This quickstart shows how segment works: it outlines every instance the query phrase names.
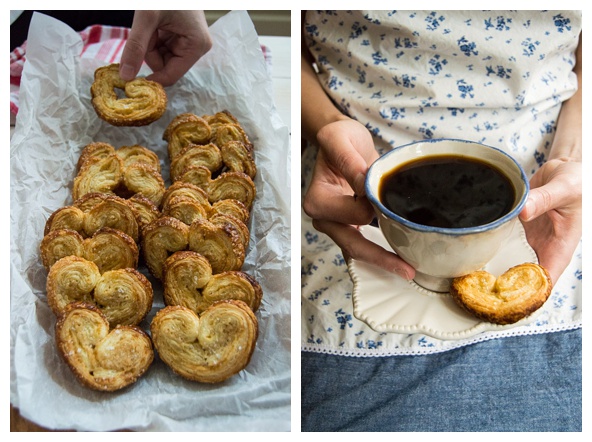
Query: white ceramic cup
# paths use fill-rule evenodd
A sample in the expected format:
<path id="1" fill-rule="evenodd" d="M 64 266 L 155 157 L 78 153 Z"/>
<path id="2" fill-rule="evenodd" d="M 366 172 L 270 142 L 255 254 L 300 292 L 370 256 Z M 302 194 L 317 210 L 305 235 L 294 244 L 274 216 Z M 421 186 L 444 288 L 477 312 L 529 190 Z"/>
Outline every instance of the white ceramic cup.
<path id="1" fill-rule="evenodd" d="M 522 168 L 511 156 L 496 148 L 469 141 L 449 139 L 434 139 L 421 141 L 395 148 L 382 156 L 371 165 L 367 174 L 365 185 L 366 195 L 376 211 L 380 228 L 389 244 L 400 257 L 416 269 L 415 282 L 426 289 L 437 292 L 447 292 L 452 278 L 464 275 L 480 269 L 494 257 L 503 243 L 511 234 L 520 213 L 526 202 L 529 190 L 528 180 Z M 509 213 L 494 221 L 481 226 L 461 228 L 444 228 L 421 225 L 405 219 L 386 208 L 379 199 L 379 186 L 382 176 L 400 165 L 411 160 L 423 158 L 432 155 L 453 155 L 479 159 L 501 170 L 510 180 L 515 190 L 515 200 Z"/>

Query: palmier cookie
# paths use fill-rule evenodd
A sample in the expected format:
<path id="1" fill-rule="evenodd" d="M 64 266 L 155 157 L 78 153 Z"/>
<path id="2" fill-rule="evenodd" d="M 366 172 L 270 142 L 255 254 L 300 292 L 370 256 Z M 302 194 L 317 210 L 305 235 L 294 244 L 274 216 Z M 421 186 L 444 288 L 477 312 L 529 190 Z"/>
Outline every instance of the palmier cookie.
<path id="1" fill-rule="evenodd" d="M 125 82 L 119 75 L 119 64 L 113 64 L 97 68 L 94 75 L 94 81 L 91 87 L 92 104 L 98 116 L 102 119 L 115 126 L 142 126 L 147 125 L 159 119 L 165 113 L 167 102 L 167 97 L 163 87 L 159 83 L 140 78 Z M 124 91 L 126 97 L 119 99 L 115 89 L 120 89 Z"/>
<path id="2" fill-rule="evenodd" d="M 185 307 L 179 306 L 169 306 L 157 312 L 151 323 L 151 334 L 154 345 L 161 359 L 176 373 L 189 380 L 207 383 L 222 382 L 245 368 L 249 363 L 256 344 L 258 333 L 258 325 L 257 320 L 251 309 L 242 301 L 230 300 L 217 302 L 211 306 L 200 315 Z"/>
<path id="3" fill-rule="evenodd" d="M 199 314 L 217 301 L 232 299 L 244 301 L 254 312 L 258 309 L 262 298 L 262 290 L 259 284 L 249 275 L 240 271 L 229 271 L 213 275 L 210 263 L 206 258 L 195 252 L 187 251 L 173 253 L 165 262 L 163 283 L 165 304 L 170 305 L 181 305 L 189 308 Z"/>
<path id="4" fill-rule="evenodd" d="M 92 237 L 85 239 L 76 231 L 69 229 L 62 229 L 54 230 L 45 235 L 41 243 L 41 252 L 42 262 L 47 271 L 61 258 L 72 255 L 85 258 L 95 263 L 101 273 L 111 270 L 126 268 L 134 268 L 138 267 L 139 253 L 137 245 L 133 239 L 125 233 L 115 229 L 104 227 L 95 232 Z"/>
<path id="5" fill-rule="evenodd" d="M 83 258 L 74 256 L 69 256 L 61 259 L 52 266 L 48 274 L 46 286 L 48 303 L 55 315 L 60 315 L 70 303 L 80 301 L 95 305 L 101 310 L 112 327 L 119 325 L 137 325 L 144 319 L 152 307 L 153 297 L 153 289 L 148 279 L 135 269 L 128 268 L 108 271 L 102 274 L 94 263 Z"/>
<path id="6" fill-rule="evenodd" d="M 513 267 L 497 278 L 488 272 L 484 271 L 477 271 L 461 277 L 455 278 L 452 282 L 450 292 L 457 303 L 463 308 L 481 320 L 498 324 L 512 324 L 531 314 L 540 308 L 549 297 L 552 287 L 552 281 L 546 269 L 536 263 L 525 263 Z"/>
<path id="7" fill-rule="evenodd" d="M 150 338 L 143 330 L 134 326 L 118 326 L 111 330 L 109 322 L 103 313 L 95 306 L 81 302 L 77 302 L 68 305 L 60 315 L 56 324 L 56 343 L 61 355 L 78 380 L 85 386 L 95 390 L 104 391 L 114 391 L 119 390 L 136 382 L 148 369 L 154 358 L 154 352 Z"/>

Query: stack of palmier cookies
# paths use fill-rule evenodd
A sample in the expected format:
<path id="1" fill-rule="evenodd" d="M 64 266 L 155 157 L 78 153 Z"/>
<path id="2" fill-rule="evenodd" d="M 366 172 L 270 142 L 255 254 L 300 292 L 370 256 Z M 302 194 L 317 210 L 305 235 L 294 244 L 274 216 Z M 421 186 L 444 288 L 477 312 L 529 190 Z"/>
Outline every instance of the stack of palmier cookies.
<path id="1" fill-rule="evenodd" d="M 181 115 L 173 119 L 162 136 L 168 143 L 172 186 L 166 188 L 157 154 L 147 148 L 137 145 L 116 148 L 105 142 L 94 142 L 84 147 L 79 159 L 72 190 L 73 203 L 54 211 L 47 220 L 41 246 L 41 258 L 47 273 L 47 302 L 57 316 L 56 341 L 61 354 L 72 371 L 83 385 L 97 390 L 115 391 L 134 383 L 146 372 L 154 359 L 154 347 L 168 367 L 185 378 L 200 382 L 220 382 L 246 368 L 254 350 L 258 333 L 256 314 L 262 298 L 261 286 L 251 276 L 241 271 L 250 238 L 248 226 L 250 212 L 256 192 L 253 180 L 256 172 L 252 145 L 237 120 L 227 111 L 208 116 Z M 140 126 L 148 124 L 163 116 L 167 95 L 159 84 L 140 78 L 126 83 L 119 78 L 117 64 L 97 69 L 92 89 L 93 106 L 100 118 L 116 126 Z M 148 278 L 137 269 L 142 260 L 163 289 L 166 307 L 157 312 L 150 323 L 150 334 L 139 327 L 153 306 L 153 288 Z M 124 89 L 126 98 L 118 98 L 114 88 Z"/>

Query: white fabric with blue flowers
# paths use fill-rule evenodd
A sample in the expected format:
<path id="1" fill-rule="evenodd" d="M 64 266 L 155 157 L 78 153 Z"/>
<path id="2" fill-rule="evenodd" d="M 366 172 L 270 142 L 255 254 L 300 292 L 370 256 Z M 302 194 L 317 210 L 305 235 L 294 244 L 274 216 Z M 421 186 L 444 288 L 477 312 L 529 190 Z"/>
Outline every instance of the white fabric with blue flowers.
<path id="1" fill-rule="evenodd" d="M 395 146 L 430 138 L 455 138 L 476 141 L 499 148 L 513 155 L 530 176 L 545 162 L 552 142 L 561 103 L 573 95 L 578 85 L 573 69 L 581 26 L 581 11 L 309 11 L 306 16 L 304 29 L 307 45 L 315 60 L 321 84 L 337 106 L 346 114 L 364 124 L 373 135 L 380 155 Z M 488 339 L 512 335 L 541 333 L 581 327 L 581 246 L 577 249 L 571 263 L 555 286 L 543 314 L 533 323 L 504 331 L 488 332 L 463 340 L 440 340 L 420 334 L 378 333 L 354 317 L 352 298 L 353 285 L 340 249 L 327 237 L 314 229 L 308 217 L 302 213 L 302 319 L 302 350 L 345 355 L 374 356 L 435 353 Z M 302 158 L 302 191 L 308 186 L 315 158 L 315 148 L 308 148 Z"/>

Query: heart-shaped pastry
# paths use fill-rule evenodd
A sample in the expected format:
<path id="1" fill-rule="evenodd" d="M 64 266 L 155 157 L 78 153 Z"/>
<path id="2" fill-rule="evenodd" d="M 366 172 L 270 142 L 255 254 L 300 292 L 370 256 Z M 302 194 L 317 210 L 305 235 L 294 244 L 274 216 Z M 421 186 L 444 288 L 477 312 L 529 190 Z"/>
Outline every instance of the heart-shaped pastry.
<path id="1" fill-rule="evenodd" d="M 189 144 L 208 144 L 210 140 L 212 131 L 206 120 L 191 113 L 184 113 L 175 117 L 168 125 L 163 135 L 163 139 L 168 142 L 168 151 L 169 159 L 172 160 Z"/>
<path id="2" fill-rule="evenodd" d="M 68 256 L 57 261 L 49 271 L 46 285 L 48 305 L 56 315 L 60 315 L 71 303 L 81 301 L 95 305 L 100 308 L 112 327 L 119 325 L 137 325 L 144 319 L 152 307 L 153 293 L 152 287 L 148 279 L 135 269 L 130 268 L 107 271 L 101 275 L 98 267 L 92 262 L 80 257 Z"/>
<path id="3" fill-rule="evenodd" d="M 47 271 L 61 258 L 72 255 L 82 257 L 95 263 L 101 273 L 111 270 L 126 268 L 136 268 L 138 264 L 139 254 L 137 245 L 132 238 L 119 230 L 103 227 L 96 232 L 92 237 L 85 239 L 76 231 L 68 229 L 62 229 L 54 230 L 45 235 L 41 243 L 41 255 L 43 263 Z"/>
<path id="4" fill-rule="evenodd" d="M 251 309 L 242 301 L 231 300 L 218 302 L 210 307 L 199 316 L 190 309 L 180 306 L 169 306 L 157 312 L 151 323 L 151 334 L 154 345 L 161 359 L 176 373 L 189 380 L 208 383 L 222 382 L 243 369 L 248 365 L 255 347 L 258 333 L 258 325 L 257 320 Z"/>
<path id="5" fill-rule="evenodd" d="M 97 68 L 94 75 L 94 81 L 91 87 L 92 104 L 98 116 L 102 119 L 115 126 L 142 126 L 147 125 L 159 119 L 165 113 L 167 102 L 167 97 L 163 87 L 159 83 L 140 78 L 125 82 L 119 75 L 119 64 L 113 64 Z M 124 90 L 125 97 L 120 99 L 114 89 Z"/>
<path id="6" fill-rule="evenodd" d="M 174 252 L 186 250 L 188 246 L 189 227 L 181 221 L 175 218 L 167 216 L 164 216 L 152 222 L 143 230 L 142 251 L 145 262 L 152 275 L 158 279 L 162 280 L 164 261 Z"/>
<path id="7" fill-rule="evenodd" d="M 206 257 L 210 263 L 213 273 L 219 273 L 231 270 L 238 270 L 242 267 L 245 257 L 245 249 L 240 234 L 232 224 L 224 222 L 216 223 L 202 219 L 196 219 L 189 227 L 188 241 L 189 249 L 198 253 Z"/>
<path id="8" fill-rule="evenodd" d="M 246 173 L 248 175 L 253 179 L 255 177 L 257 169 L 253 156 L 252 148 L 249 146 L 239 141 L 230 141 L 220 146 L 220 150 L 223 162 L 227 171 L 240 172 Z"/>
<path id="9" fill-rule="evenodd" d="M 217 301 L 233 299 L 243 301 L 254 311 L 258 310 L 262 296 L 262 290 L 259 284 L 249 275 L 240 271 L 230 271 L 213 275 L 209 261 L 201 255 L 192 251 L 181 251 L 173 254 L 165 261 L 163 282 L 164 288 L 164 297 L 166 305 L 179 305 L 187 307 L 199 314 Z"/>
<path id="10" fill-rule="evenodd" d="M 116 391 L 136 382 L 148 369 L 154 358 L 154 353 L 151 341 L 148 335 L 138 327 L 132 326 L 119 326 L 111 330 L 108 320 L 95 306 L 81 302 L 76 302 L 68 305 L 59 317 L 56 324 L 56 342 L 60 353 L 78 380 L 84 385 L 95 390 L 106 391 Z"/>
<path id="11" fill-rule="evenodd" d="M 44 236 L 53 230 L 66 229 L 77 231 L 84 237 L 89 237 L 102 228 L 109 227 L 124 232 L 138 243 L 140 229 L 138 219 L 138 214 L 134 207 L 128 200 L 112 195 L 99 195 L 94 192 L 88 200 L 83 198 L 74 202 L 72 206 L 66 206 L 58 209 L 51 214 L 45 225 Z M 80 207 L 77 201 L 82 201 Z"/>
<path id="12" fill-rule="evenodd" d="M 126 146 L 116 149 L 108 143 L 100 142 L 93 142 L 84 147 L 78 162 L 78 171 L 74 180 L 73 191 L 73 198 L 77 200 L 90 193 L 100 193 L 115 194 L 124 198 L 128 198 L 135 194 L 140 194 L 149 199 L 155 204 L 159 205 L 165 190 L 165 185 L 161 173 L 160 162 L 156 154 L 150 150 L 140 145 Z"/>
<path id="13" fill-rule="evenodd" d="M 514 323 L 538 310 L 547 301 L 552 289 L 552 281 L 546 268 L 534 263 L 525 263 L 513 267 L 497 278 L 488 272 L 484 271 L 477 271 L 461 277 L 455 278 L 452 282 L 450 291 L 454 299 L 459 305 L 478 318 L 485 321 L 504 325 Z"/>
<path id="14" fill-rule="evenodd" d="M 214 172 L 218 171 L 223 166 L 222 157 L 220 149 L 212 143 L 209 143 L 204 145 L 190 144 L 183 148 L 171 162 L 170 169 L 170 175 L 173 182 L 177 180 L 185 171 L 197 166 L 203 166 Z"/>

